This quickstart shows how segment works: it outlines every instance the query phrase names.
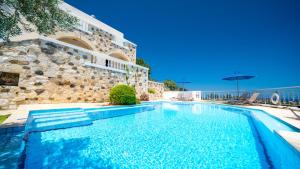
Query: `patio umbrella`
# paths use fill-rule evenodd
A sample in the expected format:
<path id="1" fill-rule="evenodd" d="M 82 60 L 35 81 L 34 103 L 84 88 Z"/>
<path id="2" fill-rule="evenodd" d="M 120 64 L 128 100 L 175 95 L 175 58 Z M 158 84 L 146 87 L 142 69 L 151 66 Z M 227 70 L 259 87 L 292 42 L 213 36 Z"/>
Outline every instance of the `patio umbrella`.
<path id="1" fill-rule="evenodd" d="M 239 81 L 242 80 L 246 80 L 254 78 L 256 76 L 247 75 L 235 74 L 235 75 L 223 78 L 222 80 L 232 81 L 236 81 L 237 94 L 239 98 Z"/>

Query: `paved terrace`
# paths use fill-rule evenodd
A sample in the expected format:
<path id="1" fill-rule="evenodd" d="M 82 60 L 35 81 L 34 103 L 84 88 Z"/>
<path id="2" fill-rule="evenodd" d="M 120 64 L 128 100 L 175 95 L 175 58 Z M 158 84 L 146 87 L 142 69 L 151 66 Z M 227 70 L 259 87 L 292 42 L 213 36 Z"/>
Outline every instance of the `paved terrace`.
<path id="1" fill-rule="evenodd" d="M 21 126 L 25 124 L 30 110 L 46 109 L 65 108 L 75 108 L 73 107 L 80 108 L 100 107 L 103 106 L 108 105 L 108 103 L 67 103 L 65 104 L 38 104 L 26 105 L 22 105 L 16 110 L 10 110 L 0 111 L 0 115 L 9 114 L 11 114 L 11 116 L 3 122 L 0 126 L 1 127 L 10 127 Z M 269 107 L 257 106 L 246 106 L 244 107 L 250 108 L 259 109 L 264 111 L 282 120 L 300 130 L 300 111 L 299 113 L 295 113 L 290 110 L 286 109 L 273 108 Z M 281 137 L 291 144 L 294 148 L 300 152 L 300 132 L 278 131 L 276 131 Z"/>

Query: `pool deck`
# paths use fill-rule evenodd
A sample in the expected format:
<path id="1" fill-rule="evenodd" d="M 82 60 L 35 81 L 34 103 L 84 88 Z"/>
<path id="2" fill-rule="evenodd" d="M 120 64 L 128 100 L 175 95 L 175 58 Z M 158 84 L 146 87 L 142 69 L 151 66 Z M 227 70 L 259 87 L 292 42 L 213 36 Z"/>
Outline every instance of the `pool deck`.
<path id="1" fill-rule="evenodd" d="M 300 112 L 292 112 L 291 110 L 287 109 L 276 108 L 260 106 L 246 106 L 244 107 L 262 110 L 270 114 L 271 115 L 276 117 L 289 124 L 300 131 Z M 276 133 L 284 139 L 294 147 L 299 153 L 300 151 L 300 132 L 281 131 L 276 131 Z"/>
<path id="2" fill-rule="evenodd" d="M 40 104 L 24 105 L 20 105 L 17 110 L 10 110 L 0 111 L 0 115 L 8 114 L 12 115 L 7 119 L 1 124 L 0 123 L 0 128 L 14 127 L 18 126 L 22 126 L 25 124 L 30 110 L 46 109 L 65 108 L 82 108 L 101 107 L 109 104 L 107 103 L 67 103 L 63 104 Z M 259 106 L 244 106 L 244 107 L 262 110 L 284 121 L 294 127 L 300 130 L 300 112 L 292 112 L 291 110 L 287 109 L 282 109 L 269 107 Z M 299 153 L 300 151 L 300 132 L 278 131 L 276 131 L 279 136 L 280 136 L 293 146 Z"/>

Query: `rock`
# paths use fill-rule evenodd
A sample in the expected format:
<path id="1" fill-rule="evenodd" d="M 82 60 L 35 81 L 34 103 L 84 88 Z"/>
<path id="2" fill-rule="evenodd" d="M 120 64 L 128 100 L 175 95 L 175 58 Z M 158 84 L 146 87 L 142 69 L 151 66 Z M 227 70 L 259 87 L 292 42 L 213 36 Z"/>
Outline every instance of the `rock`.
<path id="1" fill-rule="evenodd" d="M 30 67 L 28 66 L 23 66 L 23 69 L 30 70 Z"/>
<path id="2" fill-rule="evenodd" d="M 34 74 L 39 75 L 44 75 L 44 72 L 40 70 L 38 70 L 34 72 L 36 73 Z"/>
<path id="3" fill-rule="evenodd" d="M 33 84 L 36 86 L 41 86 L 43 84 L 41 82 L 37 82 Z"/>
<path id="4" fill-rule="evenodd" d="M 20 50 L 19 55 L 26 55 L 27 53 L 23 51 L 21 51 Z"/>
<path id="5" fill-rule="evenodd" d="M 44 44 L 48 46 L 48 47 L 57 48 L 57 47 L 54 43 L 48 42 Z"/>
<path id="6" fill-rule="evenodd" d="M 29 65 L 29 62 L 28 61 L 14 60 L 13 60 L 8 61 L 12 64 L 25 65 Z"/>
<path id="7" fill-rule="evenodd" d="M 10 91 L 10 89 L 6 88 L 2 89 L 1 88 L 0 93 L 6 93 Z"/>
<path id="8" fill-rule="evenodd" d="M 22 46 L 27 46 L 31 45 L 32 41 L 31 43 L 31 40 L 23 40 L 25 41 L 21 41 L 20 44 Z"/>
<path id="9" fill-rule="evenodd" d="M 55 53 L 55 48 L 53 47 L 48 46 L 47 48 L 45 47 L 41 48 L 41 51 L 44 53 L 51 55 Z"/>
<path id="10" fill-rule="evenodd" d="M 42 94 L 45 90 L 46 89 L 37 89 L 35 90 L 34 90 L 37 94 L 38 95 Z"/>
<path id="11" fill-rule="evenodd" d="M 41 62 L 39 60 L 35 60 L 34 62 L 33 60 L 33 63 L 38 64 Z"/>
<path id="12" fill-rule="evenodd" d="M 26 100 L 26 97 L 21 95 L 22 96 L 19 96 L 13 99 L 13 101 L 17 102 L 21 102 Z"/>
<path id="13" fill-rule="evenodd" d="M 28 54 L 31 55 L 39 55 L 40 53 L 41 52 L 37 49 L 33 47 L 30 47 L 27 51 Z"/>
<path id="14" fill-rule="evenodd" d="M 74 84 L 70 84 L 70 87 L 73 88 L 77 85 Z"/>
<path id="15" fill-rule="evenodd" d="M 26 87 L 18 87 L 22 90 L 26 90 Z"/>
<path id="16" fill-rule="evenodd" d="M 0 107 L 4 107 L 9 105 L 9 100 L 7 99 L 0 99 Z"/>
<path id="17" fill-rule="evenodd" d="M 53 56 L 49 57 L 52 62 L 59 65 L 64 64 L 70 61 L 70 58 L 66 56 L 59 54 L 54 54 L 56 55 L 51 55 Z"/>

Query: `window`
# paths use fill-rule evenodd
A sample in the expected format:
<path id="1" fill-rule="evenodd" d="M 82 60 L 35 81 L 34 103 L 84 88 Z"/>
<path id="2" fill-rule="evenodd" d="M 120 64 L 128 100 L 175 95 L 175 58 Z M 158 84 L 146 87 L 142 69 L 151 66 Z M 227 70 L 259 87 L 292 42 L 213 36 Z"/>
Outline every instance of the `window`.
<path id="1" fill-rule="evenodd" d="M 17 73 L 1 72 L 0 70 L 0 85 L 5 86 L 18 86 L 19 80 L 19 74 Z"/>

